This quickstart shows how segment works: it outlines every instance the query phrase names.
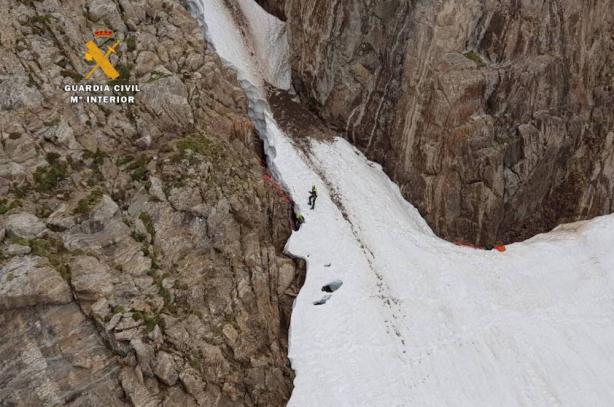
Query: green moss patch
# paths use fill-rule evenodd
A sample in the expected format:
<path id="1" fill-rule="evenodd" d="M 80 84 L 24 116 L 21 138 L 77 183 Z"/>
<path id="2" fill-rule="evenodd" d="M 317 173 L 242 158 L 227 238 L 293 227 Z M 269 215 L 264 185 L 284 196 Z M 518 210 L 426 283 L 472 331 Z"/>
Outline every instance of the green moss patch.
<path id="1" fill-rule="evenodd" d="M 21 206 L 21 201 L 17 200 L 13 200 L 9 202 L 9 200 L 5 199 L 0 199 L 0 215 L 2 215 L 6 213 L 12 209 L 17 208 Z"/>
<path id="2" fill-rule="evenodd" d="M 97 189 L 89 193 L 88 197 L 82 199 L 78 201 L 76 208 L 74 209 L 74 213 L 84 215 L 88 214 L 91 210 L 101 199 L 103 194 L 101 190 Z"/>
<path id="3" fill-rule="evenodd" d="M 64 247 L 62 242 L 59 239 L 49 238 L 28 240 L 20 238 L 14 237 L 9 241 L 13 244 L 18 244 L 24 246 L 29 246 L 31 249 L 31 254 L 34 255 L 47 258 L 52 266 L 58 271 L 65 280 L 70 281 L 70 270 L 68 266 L 68 252 Z"/>
<path id="4" fill-rule="evenodd" d="M 481 66 L 485 65 L 485 63 L 481 56 L 476 52 L 473 50 L 472 50 L 465 52 L 463 55 L 467 58 Z"/>
<path id="5" fill-rule="evenodd" d="M 133 68 L 133 64 L 119 64 L 115 67 L 119 73 L 119 78 L 109 81 L 108 85 L 112 87 L 116 85 L 126 85 L 130 83 L 131 72 Z M 122 94 L 124 92 L 119 92 Z"/>
<path id="6" fill-rule="evenodd" d="M 131 178 L 135 181 L 144 181 L 148 175 L 148 171 L 146 167 L 148 163 L 147 157 L 143 156 L 139 156 L 128 165 L 127 168 L 130 172 Z"/>
<path id="7" fill-rule="evenodd" d="M 145 325 L 147 332 L 152 332 L 155 328 L 155 326 L 159 326 L 161 330 L 165 330 L 165 325 L 164 321 L 159 314 L 152 313 L 140 311 L 133 311 L 132 318 L 136 321 L 143 321 Z"/>
<path id="8" fill-rule="evenodd" d="M 204 134 L 199 135 L 192 135 L 177 141 L 176 146 L 179 153 L 182 159 L 186 159 L 191 162 L 197 161 L 195 155 L 200 155 L 209 159 L 215 159 L 219 158 L 223 150 L 222 146 L 218 143 Z"/>
<path id="9" fill-rule="evenodd" d="M 147 231 L 150 235 L 152 239 L 152 241 L 155 237 L 155 229 L 153 221 L 151 217 L 148 213 L 144 212 L 140 212 L 139 218 L 143 223 Z"/>
<path id="10" fill-rule="evenodd" d="M 49 164 L 47 167 L 38 167 L 33 174 L 34 184 L 34 189 L 39 192 L 52 192 L 59 184 L 63 180 L 67 177 L 68 172 L 66 163 L 60 161 L 58 153 L 48 153 L 46 157 Z"/>

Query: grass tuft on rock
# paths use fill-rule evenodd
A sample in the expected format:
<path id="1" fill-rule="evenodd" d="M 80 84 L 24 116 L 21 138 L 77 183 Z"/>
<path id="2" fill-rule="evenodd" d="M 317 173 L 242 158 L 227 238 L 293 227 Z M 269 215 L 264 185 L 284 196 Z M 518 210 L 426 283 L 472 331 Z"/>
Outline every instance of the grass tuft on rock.
<path id="1" fill-rule="evenodd" d="M 46 157 L 49 164 L 47 167 L 38 167 L 33 174 L 34 185 L 34 189 L 39 192 L 47 193 L 53 191 L 58 186 L 60 182 L 68 176 L 67 165 L 59 160 L 59 154 L 51 152 L 46 155 Z"/>
<path id="2" fill-rule="evenodd" d="M 136 36 L 134 35 L 129 35 L 126 40 L 127 50 L 130 52 L 135 51 L 137 47 Z"/>
<path id="3" fill-rule="evenodd" d="M 133 68 L 133 64 L 123 64 L 119 63 L 121 64 L 117 64 L 116 68 L 119 73 L 119 77 L 115 79 L 108 82 L 109 87 L 113 87 L 116 85 L 126 85 L 130 83 L 131 72 Z M 118 92 L 121 94 L 124 92 Z"/>
<path id="4" fill-rule="evenodd" d="M 7 199 L 0 199 L 0 215 L 2 215 L 13 209 L 17 208 L 21 206 L 21 201 L 19 200 L 14 200 L 9 202 Z"/>
<path id="5" fill-rule="evenodd" d="M 475 51 L 471 50 L 466 52 L 463 55 L 467 58 L 481 66 L 485 65 L 485 63 L 481 56 Z"/>
<path id="6" fill-rule="evenodd" d="M 71 273 L 68 264 L 68 251 L 64 248 L 63 243 L 59 240 L 51 238 L 45 238 L 43 239 L 35 239 L 25 242 L 31 249 L 31 254 L 42 257 L 46 257 L 50 263 L 60 274 L 66 281 L 69 281 L 71 277 Z"/>
<path id="7" fill-rule="evenodd" d="M 135 321 L 143 321 L 145 325 L 147 332 L 152 332 L 156 326 L 159 326 L 161 330 L 165 330 L 165 325 L 164 321 L 159 314 L 157 314 L 136 310 L 132 312 L 132 319 Z"/>
<path id="8" fill-rule="evenodd" d="M 135 160 L 131 161 L 127 168 L 130 171 L 131 177 L 134 181 L 144 181 L 148 175 L 148 171 L 146 167 L 148 162 L 147 158 L 144 156 L 138 156 Z"/>
<path id="9" fill-rule="evenodd" d="M 84 156 L 85 159 L 91 159 L 94 167 L 98 167 L 104 163 L 104 159 L 109 156 L 107 154 L 98 149 L 95 151 L 97 152 L 85 151 Z"/>
<path id="10" fill-rule="evenodd" d="M 143 223 L 147 231 L 153 240 L 155 237 L 155 229 L 153 221 L 151 217 L 148 213 L 144 212 L 140 212 L 139 218 Z"/>
<path id="11" fill-rule="evenodd" d="M 199 155 L 209 159 L 214 159 L 219 158 L 222 151 L 222 146 L 208 137 L 204 134 L 200 134 L 198 135 L 192 135 L 177 141 L 176 146 L 181 159 L 186 159 L 191 162 L 197 161 L 195 155 Z"/>
<path id="12" fill-rule="evenodd" d="M 87 198 L 84 198 L 78 201 L 76 208 L 74 209 L 74 213 L 84 215 L 88 214 L 91 210 L 101 199 L 103 194 L 101 190 L 97 189 L 89 194 Z"/>

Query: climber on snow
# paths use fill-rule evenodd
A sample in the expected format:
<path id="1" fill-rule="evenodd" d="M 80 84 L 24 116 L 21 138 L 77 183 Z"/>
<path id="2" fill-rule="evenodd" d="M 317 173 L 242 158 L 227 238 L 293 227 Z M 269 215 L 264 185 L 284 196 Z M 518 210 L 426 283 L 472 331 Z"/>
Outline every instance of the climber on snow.
<path id="1" fill-rule="evenodd" d="M 317 191 L 315 185 L 313 185 L 311 190 L 310 193 L 308 203 L 310 206 L 312 210 L 313 210 L 315 206 L 315 202 L 317 197 Z"/>

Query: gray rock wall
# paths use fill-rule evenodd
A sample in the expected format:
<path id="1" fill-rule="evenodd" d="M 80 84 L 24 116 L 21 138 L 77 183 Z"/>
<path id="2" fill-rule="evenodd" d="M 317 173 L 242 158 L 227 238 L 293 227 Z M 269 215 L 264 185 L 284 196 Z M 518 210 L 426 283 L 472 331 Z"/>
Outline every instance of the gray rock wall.
<path id="1" fill-rule="evenodd" d="M 609 107 L 614 100 L 613 79 L 614 37 L 611 1 L 586 2 L 569 0 L 528 2 L 460 0 L 436 1 L 353 1 L 322 0 L 310 2 L 289 0 L 264 2 L 270 9 L 281 9 L 289 25 L 294 83 L 304 100 L 333 127 L 342 132 L 371 158 L 381 163 L 438 234 L 452 240 L 460 239 L 484 244 L 521 240 L 562 223 L 609 213 L 614 210 L 614 115 Z"/>

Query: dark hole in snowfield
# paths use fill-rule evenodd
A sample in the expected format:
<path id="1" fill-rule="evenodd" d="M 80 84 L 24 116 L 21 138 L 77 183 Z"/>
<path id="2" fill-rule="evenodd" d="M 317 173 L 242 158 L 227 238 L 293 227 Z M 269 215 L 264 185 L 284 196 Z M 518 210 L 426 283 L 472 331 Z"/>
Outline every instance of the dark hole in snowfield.
<path id="1" fill-rule="evenodd" d="M 327 284 L 322 287 L 322 291 L 329 293 L 332 293 L 339 289 L 343 284 L 344 283 L 340 280 L 335 280 Z"/>

